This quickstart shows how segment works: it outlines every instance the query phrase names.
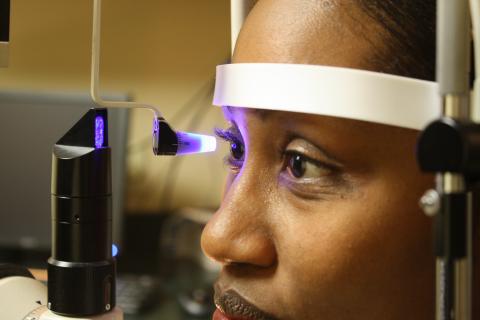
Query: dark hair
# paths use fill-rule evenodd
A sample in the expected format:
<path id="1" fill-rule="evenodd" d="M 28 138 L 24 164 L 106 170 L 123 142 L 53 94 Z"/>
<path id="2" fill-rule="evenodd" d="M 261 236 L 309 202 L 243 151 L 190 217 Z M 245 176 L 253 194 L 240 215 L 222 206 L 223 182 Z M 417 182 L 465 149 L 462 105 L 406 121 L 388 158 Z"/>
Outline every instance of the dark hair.
<path id="1" fill-rule="evenodd" d="M 436 0 L 358 0 L 358 4 L 362 11 L 377 22 L 386 32 L 386 37 L 385 41 L 386 49 L 374 58 L 375 67 L 380 69 L 378 71 L 427 80 L 435 80 L 435 65 L 436 23 Z"/>

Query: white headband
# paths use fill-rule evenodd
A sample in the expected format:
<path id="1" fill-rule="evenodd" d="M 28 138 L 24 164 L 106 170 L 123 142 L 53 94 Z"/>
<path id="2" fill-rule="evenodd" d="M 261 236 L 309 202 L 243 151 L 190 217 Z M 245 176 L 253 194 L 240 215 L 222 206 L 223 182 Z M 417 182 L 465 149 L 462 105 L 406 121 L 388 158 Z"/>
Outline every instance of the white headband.
<path id="1" fill-rule="evenodd" d="M 313 65 L 262 63 L 240 63 L 217 66 L 215 91 L 213 104 L 219 106 L 246 107 L 251 108 L 298 112 L 354 119 L 420 130 L 428 123 L 441 115 L 441 103 L 437 84 L 433 82 L 361 70 Z"/>

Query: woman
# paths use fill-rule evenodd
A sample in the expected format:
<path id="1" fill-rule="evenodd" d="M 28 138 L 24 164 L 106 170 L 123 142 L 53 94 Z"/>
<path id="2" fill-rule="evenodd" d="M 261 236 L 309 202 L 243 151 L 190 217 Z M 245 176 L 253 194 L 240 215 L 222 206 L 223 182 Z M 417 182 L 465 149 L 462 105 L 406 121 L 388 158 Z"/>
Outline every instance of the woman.
<path id="1" fill-rule="evenodd" d="M 218 308 L 213 319 L 434 319 L 434 259 L 431 248 L 432 231 L 431 220 L 422 213 L 418 206 L 418 200 L 424 191 L 433 186 L 433 177 L 419 172 L 414 152 L 418 131 L 373 123 L 310 114 L 237 108 L 224 108 L 225 116 L 232 126 L 218 133 L 231 144 L 231 153 L 227 161 L 231 169 L 221 207 L 205 228 L 202 238 L 202 248 L 207 255 L 222 264 L 222 270 L 215 288 L 215 300 Z M 301 0 L 259 0 L 247 19 L 236 44 L 233 63 L 264 62 L 327 65 L 375 71 L 428 80 L 434 80 L 435 30 L 435 1 Z"/>

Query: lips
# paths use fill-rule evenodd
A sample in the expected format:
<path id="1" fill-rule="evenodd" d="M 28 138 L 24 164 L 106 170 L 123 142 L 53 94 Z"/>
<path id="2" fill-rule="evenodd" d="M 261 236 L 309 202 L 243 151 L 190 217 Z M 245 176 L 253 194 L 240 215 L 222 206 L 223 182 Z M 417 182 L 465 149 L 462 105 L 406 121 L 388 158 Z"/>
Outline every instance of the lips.
<path id="1" fill-rule="evenodd" d="M 237 293 L 235 291 L 231 290 L 221 293 L 217 286 L 216 287 L 214 299 L 217 310 L 214 315 L 213 320 L 276 320 L 273 316 L 269 315 L 247 301 Z"/>

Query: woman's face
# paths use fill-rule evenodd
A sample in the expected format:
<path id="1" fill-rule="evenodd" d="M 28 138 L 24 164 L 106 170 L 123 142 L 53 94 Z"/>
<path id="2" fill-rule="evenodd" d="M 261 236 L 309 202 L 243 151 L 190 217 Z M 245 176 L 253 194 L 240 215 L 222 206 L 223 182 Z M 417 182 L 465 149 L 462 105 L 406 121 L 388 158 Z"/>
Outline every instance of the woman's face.
<path id="1" fill-rule="evenodd" d="M 431 185 L 432 179 L 420 173 L 415 162 L 415 131 L 357 121 L 296 113 L 265 111 L 242 108 L 225 108 L 224 113 L 231 126 L 220 134 L 232 145 L 228 161 L 231 170 L 221 207 L 207 225 L 202 236 L 202 247 L 206 254 L 223 265 L 216 287 L 215 302 L 223 312 L 216 311 L 214 319 L 426 319 L 433 317 L 434 297 L 434 259 L 431 253 L 431 221 L 422 214 L 417 205 L 419 197 Z M 379 33 L 369 38 L 354 35 L 356 23 L 363 33 L 377 28 L 348 5 L 339 5 L 329 1 L 266 0 L 259 2 L 248 19 L 237 43 L 234 62 L 272 62 L 307 63 L 373 69 L 366 61 L 376 48 L 374 44 Z"/>

